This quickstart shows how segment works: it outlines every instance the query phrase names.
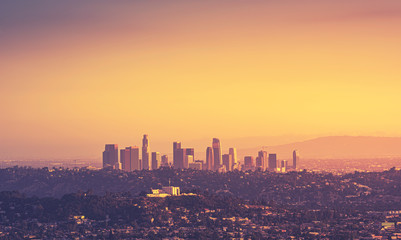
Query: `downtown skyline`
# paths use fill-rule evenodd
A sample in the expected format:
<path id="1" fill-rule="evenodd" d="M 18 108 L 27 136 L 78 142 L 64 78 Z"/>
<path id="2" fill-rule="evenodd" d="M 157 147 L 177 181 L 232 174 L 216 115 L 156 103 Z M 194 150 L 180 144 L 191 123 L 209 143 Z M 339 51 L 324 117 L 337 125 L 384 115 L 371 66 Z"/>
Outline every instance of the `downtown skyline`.
<path id="1" fill-rule="evenodd" d="M 297 164 L 299 164 L 299 154 L 297 150 L 292 151 L 292 165 L 288 165 L 288 160 L 277 158 L 277 153 L 269 153 L 264 150 L 260 150 L 257 155 L 254 162 L 254 156 L 245 156 L 242 162 L 238 157 L 236 147 L 229 147 L 226 154 L 221 146 L 220 139 L 213 137 L 211 146 L 206 147 L 206 155 L 203 157 L 195 156 L 195 148 L 184 148 L 181 142 L 175 140 L 172 145 L 173 152 L 171 161 L 169 161 L 169 155 L 155 151 L 151 151 L 150 146 L 150 141 L 147 134 L 144 134 L 142 141 L 142 153 L 140 157 L 139 152 L 139 147 L 135 146 L 124 147 L 120 151 L 120 156 L 118 156 L 118 144 L 106 144 L 102 156 L 102 164 L 103 168 L 112 169 L 118 169 L 129 172 L 137 170 L 155 170 L 161 167 L 169 167 L 177 169 L 188 169 L 207 170 L 221 172 L 226 172 L 236 170 L 240 170 L 245 171 L 250 170 L 255 171 L 255 170 L 284 172 L 297 170 Z"/>

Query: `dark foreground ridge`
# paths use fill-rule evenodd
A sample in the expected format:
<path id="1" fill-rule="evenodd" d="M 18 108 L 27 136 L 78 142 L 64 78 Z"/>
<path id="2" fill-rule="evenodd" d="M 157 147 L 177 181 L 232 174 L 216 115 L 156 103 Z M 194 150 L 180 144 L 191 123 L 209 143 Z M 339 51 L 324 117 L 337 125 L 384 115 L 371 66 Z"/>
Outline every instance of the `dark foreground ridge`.
<path id="1" fill-rule="evenodd" d="M 391 237 L 401 236 L 401 220 L 399 216 L 401 208 L 401 171 L 393 169 L 384 172 L 335 175 L 329 173 L 293 172 L 282 174 L 266 172 L 239 172 L 219 173 L 204 171 L 164 169 L 153 171 L 141 171 L 129 173 L 116 171 L 101 171 L 57 169 L 36 169 L 15 167 L 1 170 L 0 217 L 1 237 L 7 239 L 40 238 L 76 238 L 101 239 L 114 238 L 118 239 L 131 238 L 224 238 L 287 239 L 293 237 L 297 239 L 371 239 L 376 236 Z M 182 191 L 196 193 L 192 196 L 172 196 L 164 198 L 150 198 L 145 196 L 153 188 L 159 188 L 168 184 L 169 178 L 172 185 L 181 187 Z M 64 192 L 70 192 L 59 197 Z"/>

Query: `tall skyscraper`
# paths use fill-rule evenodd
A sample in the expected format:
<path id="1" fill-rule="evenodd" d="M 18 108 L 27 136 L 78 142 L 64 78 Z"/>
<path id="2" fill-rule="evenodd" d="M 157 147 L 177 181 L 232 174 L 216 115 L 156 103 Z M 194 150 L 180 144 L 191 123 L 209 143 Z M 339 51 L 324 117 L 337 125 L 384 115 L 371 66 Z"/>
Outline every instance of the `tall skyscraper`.
<path id="1" fill-rule="evenodd" d="M 155 170 L 159 168 L 160 166 L 161 161 L 161 157 L 159 152 L 152 152 L 152 170 Z"/>
<path id="2" fill-rule="evenodd" d="M 232 171 L 233 164 L 232 155 L 228 154 L 223 154 L 222 156 L 222 160 L 224 167 L 225 165 L 226 171 Z"/>
<path id="3" fill-rule="evenodd" d="M 256 158 L 256 169 L 262 170 L 263 172 L 263 169 L 262 164 L 263 166 L 262 161 L 264 159 L 259 157 L 259 156 L 257 157 Z"/>
<path id="4" fill-rule="evenodd" d="M 185 169 L 189 167 L 189 162 L 193 162 L 194 160 L 194 149 L 192 148 L 182 148 L 180 142 L 174 142 L 173 145 L 173 164 L 174 168 L 176 168 Z M 189 156 L 191 157 L 186 157 Z"/>
<path id="5" fill-rule="evenodd" d="M 268 169 L 272 171 L 276 170 L 277 166 L 278 168 L 277 159 L 277 155 L 275 154 L 269 154 L 268 167 Z"/>
<path id="6" fill-rule="evenodd" d="M 194 148 L 186 148 L 186 155 L 188 156 L 192 156 L 193 160 L 194 161 L 195 161 L 194 152 Z"/>
<path id="7" fill-rule="evenodd" d="M 178 162 L 178 149 L 181 149 L 181 142 L 173 142 L 173 164 L 174 168 L 178 168 L 179 163 Z"/>
<path id="8" fill-rule="evenodd" d="M 186 149 L 180 148 L 181 149 L 176 149 L 174 152 L 174 156 L 175 158 L 173 164 L 175 169 L 181 169 L 188 168 L 188 164 L 186 156 Z"/>
<path id="9" fill-rule="evenodd" d="M 252 156 L 245 156 L 244 159 L 244 170 L 253 170 L 254 168 L 254 160 Z"/>
<path id="10" fill-rule="evenodd" d="M 221 151 L 220 140 L 216 138 L 213 138 L 213 142 L 212 144 L 214 156 L 214 170 L 218 170 L 222 164 L 222 155 Z"/>
<path id="11" fill-rule="evenodd" d="M 299 158 L 298 152 L 299 151 L 295 150 L 293 152 L 293 164 L 292 168 L 295 170 L 297 169 L 297 165 Z"/>
<path id="12" fill-rule="evenodd" d="M 133 147 L 129 147 L 130 152 L 131 170 L 132 171 L 137 170 L 141 170 L 139 154 L 139 147 L 135 146 Z"/>
<path id="13" fill-rule="evenodd" d="M 114 169 L 120 169 L 120 165 L 118 159 L 118 145 L 116 144 L 106 144 L 105 146 L 105 150 L 103 153 L 103 168 L 107 168 L 110 167 Z"/>
<path id="14" fill-rule="evenodd" d="M 168 167 L 169 165 L 168 159 L 168 155 L 163 155 L 161 158 L 161 166 L 164 167 Z"/>
<path id="15" fill-rule="evenodd" d="M 194 160 L 192 155 L 186 155 L 185 157 L 184 168 L 189 168 L 189 164 L 192 163 L 194 163 Z"/>
<path id="16" fill-rule="evenodd" d="M 173 142 L 173 149 L 180 149 L 181 147 L 181 142 Z"/>
<path id="17" fill-rule="evenodd" d="M 142 169 L 149 170 L 151 170 L 151 167 L 149 162 L 150 158 L 150 149 L 149 144 L 148 135 L 145 134 L 143 137 L 142 144 Z"/>
<path id="18" fill-rule="evenodd" d="M 120 152 L 120 159 L 123 171 L 127 171 L 140 170 L 139 161 L 139 148 L 137 147 L 128 147 L 124 149 L 121 149 Z"/>
<path id="19" fill-rule="evenodd" d="M 267 152 L 265 151 L 259 151 L 258 154 L 257 162 L 256 167 L 259 168 L 264 171 L 265 170 L 266 170 L 268 165 L 267 161 L 268 163 L 267 156 Z"/>
<path id="20" fill-rule="evenodd" d="M 236 148 L 229 148 L 229 153 L 232 157 L 233 165 L 237 164 L 238 162 L 237 156 L 237 152 Z"/>
<path id="21" fill-rule="evenodd" d="M 206 154 L 206 166 L 207 170 L 214 170 L 214 157 L 213 148 L 211 147 L 207 147 Z"/>
<path id="22" fill-rule="evenodd" d="M 120 152 L 120 160 L 122 168 L 122 170 L 126 171 L 130 171 L 131 168 L 130 163 L 130 153 L 128 149 L 127 148 L 125 149 L 121 149 Z"/>

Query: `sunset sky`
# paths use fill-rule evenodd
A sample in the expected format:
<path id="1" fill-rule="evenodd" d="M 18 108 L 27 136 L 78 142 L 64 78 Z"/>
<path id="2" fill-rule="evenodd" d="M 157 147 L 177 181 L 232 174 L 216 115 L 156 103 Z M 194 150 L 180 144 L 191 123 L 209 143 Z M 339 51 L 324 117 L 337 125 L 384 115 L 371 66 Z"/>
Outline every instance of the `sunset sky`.
<path id="1" fill-rule="evenodd" d="M 0 6 L 0 159 L 23 157 L 100 157 L 105 143 L 115 143 L 123 147 L 130 145 L 140 145 L 143 133 L 149 134 L 151 151 L 172 151 L 172 141 L 181 140 L 184 146 L 193 143 L 203 151 L 214 137 L 220 137 L 225 153 L 229 139 L 243 139 L 243 146 L 249 147 L 249 138 L 254 137 L 270 139 L 258 144 L 277 144 L 319 136 L 338 135 L 401 136 L 401 0 L 304 0 L 249 0 L 173 0 L 111 1 L 97 0 L 39 1 L 1 0 Z"/>

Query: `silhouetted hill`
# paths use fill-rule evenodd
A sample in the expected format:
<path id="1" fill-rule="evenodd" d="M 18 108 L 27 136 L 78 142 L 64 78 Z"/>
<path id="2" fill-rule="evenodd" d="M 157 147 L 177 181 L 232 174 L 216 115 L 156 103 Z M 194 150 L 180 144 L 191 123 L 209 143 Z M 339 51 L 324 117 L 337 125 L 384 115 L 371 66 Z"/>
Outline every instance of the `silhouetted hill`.
<path id="1" fill-rule="evenodd" d="M 267 146 L 263 149 L 270 153 L 277 153 L 280 157 L 287 158 L 291 157 L 292 152 L 294 149 L 298 150 L 302 158 L 369 158 L 392 157 L 401 157 L 401 138 L 397 137 L 380 137 L 358 136 L 331 136 L 327 137 L 322 137 L 304 141 L 274 146 Z M 237 153 L 241 156 L 248 155 L 256 156 L 258 151 L 262 148 L 251 148 L 247 149 L 239 149 Z"/>

